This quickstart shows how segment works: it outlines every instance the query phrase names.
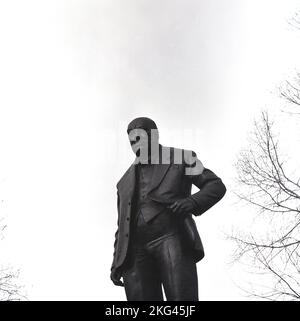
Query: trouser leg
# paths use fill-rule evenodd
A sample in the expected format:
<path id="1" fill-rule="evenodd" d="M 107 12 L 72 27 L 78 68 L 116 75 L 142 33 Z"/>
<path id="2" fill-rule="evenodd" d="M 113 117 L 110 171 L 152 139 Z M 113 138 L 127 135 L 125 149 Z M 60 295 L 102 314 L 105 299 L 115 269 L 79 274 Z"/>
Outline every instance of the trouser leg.
<path id="1" fill-rule="evenodd" d="M 178 234 L 174 234 L 161 240 L 160 242 L 153 246 L 154 253 L 160 270 L 161 280 L 162 281 L 167 301 L 198 301 L 198 281 L 196 265 L 191 256 L 185 252 Z"/>
<path id="2" fill-rule="evenodd" d="M 139 250 L 134 253 L 132 262 L 129 267 L 125 270 L 123 274 L 123 278 L 126 296 L 128 301 L 163 301 L 162 287 L 157 267 L 153 259 L 149 256 L 145 250 Z"/>

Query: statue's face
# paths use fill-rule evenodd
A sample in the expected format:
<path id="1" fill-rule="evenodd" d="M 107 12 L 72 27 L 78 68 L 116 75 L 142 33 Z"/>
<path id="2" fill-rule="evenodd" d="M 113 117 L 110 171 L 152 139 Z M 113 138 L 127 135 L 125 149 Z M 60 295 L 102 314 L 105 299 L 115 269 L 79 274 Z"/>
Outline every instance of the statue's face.
<path id="1" fill-rule="evenodd" d="M 150 156 L 152 149 L 152 154 L 156 149 L 158 145 L 158 130 L 156 129 L 151 129 L 135 128 L 128 131 L 128 135 L 132 150 L 136 155 L 138 157 L 142 160 L 142 162 L 147 160 L 148 162 L 148 156 Z"/>

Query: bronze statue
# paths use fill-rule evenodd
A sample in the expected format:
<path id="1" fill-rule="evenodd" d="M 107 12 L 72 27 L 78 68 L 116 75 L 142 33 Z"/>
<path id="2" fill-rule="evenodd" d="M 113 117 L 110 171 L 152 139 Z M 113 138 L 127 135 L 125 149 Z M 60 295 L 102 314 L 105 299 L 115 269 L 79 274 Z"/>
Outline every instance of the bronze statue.
<path id="1" fill-rule="evenodd" d="M 162 285 L 167 301 L 198 301 L 198 284 L 196 263 L 202 259 L 204 255 L 202 243 L 192 216 L 199 216 L 219 201 L 226 192 L 226 188 L 221 179 L 209 169 L 204 167 L 194 151 L 162 146 L 159 142 L 159 136 L 157 127 L 154 121 L 145 117 L 139 117 L 129 123 L 127 131 L 132 148 L 136 156 L 135 160 L 117 184 L 118 198 L 118 228 L 115 234 L 113 262 L 111 268 L 111 278 L 115 285 L 124 286 L 126 295 L 128 301 L 158 301 L 163 300 Z M 199 191 L 191 195 L 191 188 L 193 184 L 198 187 Z"/>

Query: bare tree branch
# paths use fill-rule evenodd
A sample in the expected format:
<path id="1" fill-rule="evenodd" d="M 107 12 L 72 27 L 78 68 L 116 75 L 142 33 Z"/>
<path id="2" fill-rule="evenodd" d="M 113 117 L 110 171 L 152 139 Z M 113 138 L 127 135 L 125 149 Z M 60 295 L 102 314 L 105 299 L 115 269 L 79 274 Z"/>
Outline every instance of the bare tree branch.
<path id="1" fill-rule="evenodd" d="M 271 285 L 271 290 L 259 294 L 255 291 L 255 296 L 259 296 L 269 300 L 287 299 L 294 300 L 300 300 L 300 269 L 299 265 L 300 253 L 299 249 L 300 241 L 300 177 L 292 177 L 288 172 L 286 162 L 281 154 L 278 139 L 274 133 L 273 124 L 267 112 L 262 112 L 260 119 L 255 121 L 253 134 L 250 139 L 249 147 L 241 152 L 236 164 L 238 189 L 235 193 L 241 201 L 257 209 L 267 230 L 260 234 L 254 230 L 241 233 L 237 235 L 231 235 L 230 239 L 236 243 L 237 247 L 234 256 L 236 261 L 250 260 L 255 270 L 269 280 Z"/>
<path id="2" fill-rule="evenodd" d="M 25 295 L 22 294 L 23 290 L 23 286 L 19 285 L 18 281 L 19 275 L 19 271 L 16 270 L 8 266 L 0 266 L 0 301 L 18 301 L 22 299 L 26 299 Z M 3 232 L 7 225 L 3 224 L 3 219 L 1 219 L 0 222 L 2 224 L 0 227 L 0 233 L 1 239 L 3 236 Z"/>

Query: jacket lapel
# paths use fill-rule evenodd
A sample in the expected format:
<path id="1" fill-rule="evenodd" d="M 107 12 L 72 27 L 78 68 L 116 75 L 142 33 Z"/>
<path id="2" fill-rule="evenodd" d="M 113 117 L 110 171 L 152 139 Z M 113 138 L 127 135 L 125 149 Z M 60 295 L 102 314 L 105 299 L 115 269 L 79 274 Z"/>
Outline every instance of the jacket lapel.
<path id="1" fill-rule="evenodd" d="M 157 187 L 158 187 L 161 182 L 166 174 L 168 169 L 169 169 L 170 165 L 171 164 L 160 164 L 155 166 L 153 174 L 149 191 L 149 193 Z"/>
<path id="2" fill-rule="evenodd" d="M 120 180 L 117 185 L 118 191 L 119 189 L 120 194 L 124 195 L 125 197 L 131 200 L 135 189 L 136 173 L 136 167 L 134 163 L 128 168 L 128 169 Z"/>
<path id="3" fill-rule="evenodd" d="M 162 163 L 155 166 L 154 172 L 152 178 L 151 185 L 149 191 L 150 192 L 159 186 L 159 185 L 163 179 L 167 172 L 171 164 L 172 153 L 170 148 L 160 145 L 160 160 Z"/>

